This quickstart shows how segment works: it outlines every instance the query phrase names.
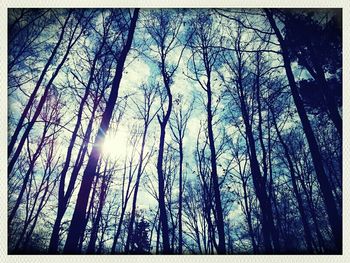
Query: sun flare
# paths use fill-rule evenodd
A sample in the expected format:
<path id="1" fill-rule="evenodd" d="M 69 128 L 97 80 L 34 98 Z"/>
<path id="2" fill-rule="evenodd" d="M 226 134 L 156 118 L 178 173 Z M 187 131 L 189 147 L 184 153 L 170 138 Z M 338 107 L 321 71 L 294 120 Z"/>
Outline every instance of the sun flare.
<path id="1" fill-rule="evenodd" d="M 117 159 L 121 158 L 126 154 L 127 148 L 127 134 L 124 132 L 120 131 L 118 132 L 111 132 L 106 135 L 102 148 L 102 153 L 104 157 L 112 159 Z"/>

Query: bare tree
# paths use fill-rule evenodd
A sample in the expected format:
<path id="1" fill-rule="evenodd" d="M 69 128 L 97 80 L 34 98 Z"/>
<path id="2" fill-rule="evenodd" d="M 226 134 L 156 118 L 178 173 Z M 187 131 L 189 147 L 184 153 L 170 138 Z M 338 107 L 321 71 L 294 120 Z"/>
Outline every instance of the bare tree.
<path id="1" fill-rule="evenodd" d="M 213 113 L 215 110 L 213 100 L 213 92 L 212 88 L 213 84 L 212 74 L 219 55 L 220 50 L 214 47 L 219 46 L 221 40 L 216 37 L 217 31 L 219 28 L 213 26 L 213 22 L 211 17 L 205 19 L 201 14 L 197 14 L 195 19 L 191 21 L 193 28 L 193 35 L 190 44 L 192 52 L 192 70 L 195 76 L 193 80 L 197 81 L 198 83 L 205 92 L 207 97 L 206 107 L 207 119 L 207 128 L 210 152 L 211 172 L 211 179 L 213 183 L 215 206 L 215 212 L 216 226 L 218 231 L 219 241 L 217 251 L 220 254 L 226 254 L 225 242 L 224 222 L 220 191 L 217 167 L 217 160 L 213 127 Z M 209 12 L 207 15 L 210 16 Z"/>
<path id="2" fill-rule="evenodd" d="M 183 50 L 181 50 L 181 44 L 179 32 L 182 25 L 183 15 L 180 11 L 172 10 L 168 12 L 162 9 L 159 10 L 153 10 L 147 14 L 151 17 L 149 18 L 145 25 L 147 32 L 151 39 L 151 43 L 149 47 L 152 53 L 151 56 L 156 55 L 158 62 L 158 67 L 160 71 L 165 90 L 166 90 L 167 102 L 163 101 L 164 107 L 162 107 L 162 116 L 157 115 L 160 128 L 160 136 L 158 153 L 157 168 L 158 178 L 159 204 L 160 210 L 159 219 L 161 223 L 163 244 L 163 254 L 171 254 L 169 238 L 169 230 L 166 210 L 165 197 L 165 193 L 163 165 L 163 159 L 166 131 L 166 127 L 170 117 L 173 101 L 171 89 L 174 75 L 179 65 Z M 174 64 L 169 61 L 170 54 L 179 49 L 180 47 L 180 52 Z M 152 44 L 156 46 L 156 51 L 151 48 Z"/>
<path id="3" fill-rule="evenodd" d="M 181 99 L 181 95 L 179 98 L 175 100 L 176 104 L 174 108 L 175 109 L 174 116 L 170 121 L 170 127 L 175 141 L 178 145 L 179 157 L 179 196 L 178 203 L 179 207 L 178 211 L 179 225 L 178 233 L 179 231 L 179 237 L 178 254 L 182 254 L 183 250 L 182 249 L 183 244 L 182 215 L 182 209 L 183 203 L 182 205 L 183 193 L 183 161 L 184 155 L 183 142 L 188 121 L 192 111 L 194 102 L 191 102 L 189 108 L 185 109 L 183 106 L 185 102 Z"/>

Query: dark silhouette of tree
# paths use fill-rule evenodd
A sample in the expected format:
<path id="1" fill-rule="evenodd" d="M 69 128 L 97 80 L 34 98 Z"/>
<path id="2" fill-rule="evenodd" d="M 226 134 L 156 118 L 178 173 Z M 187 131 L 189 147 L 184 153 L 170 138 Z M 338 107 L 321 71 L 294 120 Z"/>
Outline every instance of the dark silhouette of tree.
<path id="1" fill-rule="evenodd" d="M 213 128 L 213 116 L 215 109 L 213 109 L 212 74 L 220 50 L 214 47 L 220 45 L 220 40 L 215 36 L 217 28 L 213 27 L 213 23 L 212 18 L 208 17 L 208 18 L 198 14 L 195 20 L 191 21 L 193 28 L 193 35 L 190 44 L 192 51 L 192 70 L 195 76 L 194 80 L 198 82 L 202 89 L 206 92 L 207 100 L 206 104 L 207 122 L 208 136 L 210 152 L 211 174 L 211 178 L 213 186 L 215 205 L 215 214 L 216 226 L 218 231 L 219 241 L 217 250 L 218 254 L 226 254 L 225 242 L 224 223 L 218 176 L 215 144 Z M 204 77 L 205 81 L 200 79 Z"/>
<path id="2" fill-rule="evenodd" d="M 179 157 L 179 197 L 178 201 L 179 209 L 178 208 L 179 228 L 178 230 L 179 234 L 179 238 L 178 253 L 181 254 L 183 253 L 182 247 L 183 245 L 183 241 L 182 218 L 182 211 L 183 201 L 182 203 L 183 195 L 183 159 L 184 157 L 183 142 L 188 121 L 190 116 L 193 109 L 193 101 L 190 105 L 189 108 L 185 109 L 183 107 L 184 102 L 180 99 L 183 97 L 179 97 L 176 101 L 176 104 L 180 106 L 174 106 L 175 113 L 173 117 L 170 122 L 170 127 L 175 141 L 178 145 Z"/>
<path id="3" fill-rule="evenodd" d="M 169 230 L 166 210 L 165 197 L 165 188 L 164 183 L 165 181 L 163 167 L 163 159 L 166 131 L 166 127 L 170 117 L 173 101 L 171 90 L 174 75 L 179 65 L 182 54 L 183 48 L 177 56 L 177 61 L 174 66 L 168 62 L 169 56 L 177 48 L 181 48 L 181 43 L 179 40 L 179 32 L 182 25 L 182 15 L 180 11 L 171 10 L 170 12 L 160 9 L 149 12 L 150 18 L 145 25 L 147 33 L 149 34 L 151 43 L 156 46 L 157 50 L 150 49 L 155 55 L 158 62 L 158 66 L 166 92 L 166 102 L 163 98 L 162 116 L 157 115 L 158 120 L 160 127 L 160 134 L 157 165 L 158 181 L 158 188 L 159 194 L 158 198 L 160 210 L 159 219 L 161 223 L 163 246 L 163 253 L 167 254 L 171 253 L 169 238 Z"/>
<path id="4" fill-rule="evenodd" d="M 125 45 L 121 51 L 113 81 L 112 88 L 100 126 L 95 140 L 94 145 L 84 172 L 83 178 L 77 200 L 72 220 L 70 226 L 64 250 L 65 253 L 77 253 L 77 247 L 79 238 L 82 234 L 82 230 L 81 221 L 84 219 L 91 185 L 94 178 L 98 160 L 101 154 L 100 145 L 102 145 L 104 134 L 107 130 L 111 119 L 114 106 L 118 96 L 120 82 L 122 77 L 124 65 L 126 58 L 131 46 L 138 16 L 139 9 L 135 9 L 132 18 L 131 18 Z"/>
<path id="5" fill-rule="evenodd" d="M 135 229 L 130 239 L 130 246 L 131 244 L 130 252 L 134 254 L 148 254 L 149 252 L 149 236 L 148 238 L 149 230 L 149 224 L 143 217 L 140 219 L 135 221 Z"/>
<path id="6" fill-rule="evenodd" d="M 306 112 L 297 87 L 291 67 L 291 61 L 287 51 L 288 47 L 282 35 L 277 26 L 272 13 L 271 10 L 265 9 L 267 17 L 275 33 L 280 44 L 286 73 L 293 98 L 299 116 L 309 145 L 314 167 L 320 187 L 324 201 L 330 226 L 331 228 L 336 250 L 341 250 L 342 244 L 342 231 L 341 218 L 336 206 L 331 188 L 323 166 L 322 157 L 319 150 L 318 144 Z"/>
<path id="7" fill-rule="evenodd" d="M 336 75 L 342 74 L 338 71 L 341 69 L 341 30 L 339 27 L 339 22 L 336 15 L 326 18 L 332 14 L 320 11 L 316 16 L 311 12 L 290 12 L 286 11 L 284 20 L 285 30 L 285 39 L 286 47 L 291 54 L 291 60 L 296 57 L 298 64 L 306 68 L 309 73 L 317 84 L 317 92 L 321 94 L 327 112 L 341 138 L 342 138 L 342 120 L 338 108 L 338 103 L 335 95 L 336 91 L 331 89 L 331 82 L 325 78 L 325 72 L 336 76 L 333 80 L 337 78 L 342 79 Z M 318 21 L 323 16 L 326 21 Z M 325 54 L 320 57 L 319 54 Z"/>

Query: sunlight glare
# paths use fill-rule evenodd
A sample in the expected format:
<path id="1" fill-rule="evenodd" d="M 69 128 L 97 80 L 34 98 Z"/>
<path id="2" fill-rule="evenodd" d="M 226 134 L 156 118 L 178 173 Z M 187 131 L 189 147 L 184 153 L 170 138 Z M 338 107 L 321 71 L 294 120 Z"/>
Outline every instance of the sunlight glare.
<path id="1" fill-rule="evenodd" d="M 116 131 L 118 132 L 111 132 L 106 135 L 103 146 L 102 147 L 102 153 L 104 157 L 114 160 L 121 158 L 126 154 L 127 148 L 127 143 L 128 139 L 126 133 L 121 131 Z"/>

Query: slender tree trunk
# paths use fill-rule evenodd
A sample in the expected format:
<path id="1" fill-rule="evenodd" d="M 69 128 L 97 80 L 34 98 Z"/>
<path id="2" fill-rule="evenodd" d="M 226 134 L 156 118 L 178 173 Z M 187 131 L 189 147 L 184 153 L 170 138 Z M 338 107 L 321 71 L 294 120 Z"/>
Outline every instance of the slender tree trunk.
<path id="1" fill-rule="evenodd" d="M 180 157 L 179 164 L 179 210 L 178 214 L 179 218 L 179 231 L 179 248 L 178 253 L 181 255 L 183 252 L 182 245 L 183 247 L 183 239 L 182 220 L 182 209 L 183 203 L 182 205 L 183 193 L 183 149 L 182 140 L 181 138 L 179 145 L 179 153 Z"/>
<path id="2" fill-rule="evenodd" d="M 126 209 L 126 203 L 123 208 L 122 206 L 122 209 L 119 221 L 117 228 L 116 234 L 114 236 L 111 252 L 112 254 L 116 253 L 116 245 L 121 232 L 122 224 L 124 217 Z"/>
<path id="3" fill-rule="evenodd" d="M 95 247 L 99 228 L 100 220 L 102 216 L 102 211 L 104 204 L 106 192 L 107 184 L 108 184 L 107 173 L 106 168 L 107 170 L 107 166 L 106 164 L 104 171 L 101 186 L 99 198 L 99 205 L 96 217 L 93 223 L 93 224 L 91 232 L 90 239 L 86 253 L 89 254 L 93 254 L 95 251 Z"/>
<path id="4" fill-rule="evenodd" d="M 141 150 L 139 158 L 139 162 L 138 166 L 137 177 L 136 179 L 134 193 L 132 207 L 130 219 L 128 227 L 127 238 L 125 248 L 125 253 L 129 253 L 131 237 L 133 236 L 133 229 L 136 213 L 136 209 L 138 190 L 139 186 L 143 169 L 144 150 L 145 148 L 146 139 L 148 127 L 148 124 L 145 123 L 145 129 L 143 133 L 141 146 Z"/>
<path id="5" fill-rule="evenodd" d="M 170 80 L 167 73 L 165 69 L 165 62 L 164 57 L 162 57 L 161 66 L 161 71 L 163 79 L 164 84 L 166 89 L 168 100 L 168 107 L 166 113 L 161 121 L 158 115 L 158 119 L 160 126 L 160 135 L 158 155 L 157 162 L 158 186 L 158 190 L 159 194 L 158 198 L 159 204 L 159 219 L 161 224 L 163 247 L 163 254 L 171 254 L 169 235 L 168 219 L 167 218 L 165 199 L 165 184 L 164 186 L 165 181 L 163 169 L 163 160 L 165 140 L 166 128 L 170 115 L 172 108 L 172 96 L 170 88 Z"/>
<path id="6" fill-rule="evenodd" d="M 165 187 L 164 182 L 165 180 L 163 170 L 163 159 L 165 139 L 165 134 L 166 122 L 164 122 L 168 120 L 162 120 L 164 121 L 160 124 L 161 128 L 161 131 L 159 145 L 158 158 L 157 165 L 158 181 L 159 201 L 159 205 L 160 213 L 159 217 L 161 225 L 162 236 L 163 244 L 163 253 L 166 254 L 170 254 L 171 252 L 170 248 L 169 233 L 168 222 L 166 210 L 165 199 Z"/>
<path id="7" fill-rule="evenodd" d="M 223 212 L 221 203 L 220 190 L 218 179 L 216 157 L 217 159 L 216 153 L 214 137 L 212 123 L 212 97 L 210 79 L 210 74 L 207 74 L 208 79 L 207 84 L 207 111 L 208 133 L 209 144 L 211 155 L 210 154 L 211 168 L 211 174 L 213 185 L 214 192 L 215 210 L 217 222 L 216 221 L 219 239 L 218 246 L 218 254 L 226 254 L 225 240 L 224 225 Z"/>

